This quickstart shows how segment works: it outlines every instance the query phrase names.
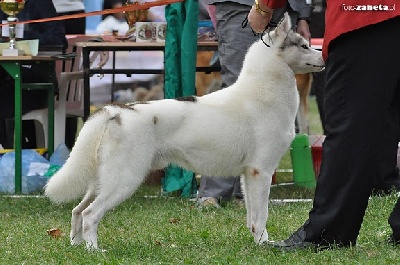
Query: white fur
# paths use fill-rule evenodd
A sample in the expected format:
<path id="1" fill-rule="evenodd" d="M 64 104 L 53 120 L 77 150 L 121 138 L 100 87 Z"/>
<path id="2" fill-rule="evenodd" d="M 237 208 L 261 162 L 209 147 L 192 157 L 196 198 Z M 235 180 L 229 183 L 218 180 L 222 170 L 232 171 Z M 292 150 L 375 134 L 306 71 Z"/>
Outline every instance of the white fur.
<path id="1" fill-rule="evenodd" d="M 250 230 L 256 243 L 262 243 L 268 240 L 268 235 L 265 227 L 268 216 L 268 200 L 272 175 L 282 156 L 288 148 L 295 134 L 294 122 L 298 105 L 298 95 L 295 85 L 294 72 L 308 72 L 321 70 L 323 63 L 320 51 L 300 47 L 301 43 L 308 44 L 300 35 L 289 30 L 291 24 L 287 15 L 274 32 L 263 38 L 273 46 L 269 49 L 260 40 L 251 46 L 246 56 L 242 71 L 236 83 L 225 89 L 197 98 L 197 102 L 179 101 L 172 99 L 125 105 L 125 107 L 112 105 L 106 107 L 91 116 L 82 129 L 76 143 L 66 164 L 51 178 L 46 186 L 45 194 L 54 202 L 65 202 L 84 196 L 82 202 L 73 209 L 71 223 L 71 244 L 78 244 L 85 241 L 88 248 L 97 248 L 97 227 L 104 214 L 131 196 L 151 170 L 164 168 L 171 162 L 200 174 L 220 177 L 236 175 L 241 175 L 247 211 L 247 226 Z M 299 42 L 300 45 L 286 46 L 289 37 L 291 42 Z M 319 66 L 310 66 L 306 63 Z"/>

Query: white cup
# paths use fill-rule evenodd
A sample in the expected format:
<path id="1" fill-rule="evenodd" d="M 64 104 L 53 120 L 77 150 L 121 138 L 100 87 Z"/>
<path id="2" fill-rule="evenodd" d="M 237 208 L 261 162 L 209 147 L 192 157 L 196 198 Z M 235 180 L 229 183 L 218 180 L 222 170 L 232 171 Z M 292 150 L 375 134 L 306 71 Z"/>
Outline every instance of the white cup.
<path id="1" fill-rule="evenodd" d="M 152 27 L 152 22 L 136 22 L 135 27 L 136 25 L 136 42 L 151 42 L 152 40 L 152 31 L 153 25 Z"/>
<path id="2" fill-rule="evenodd" d="M 167 23 L 165 22 L 153 22 L 154 26 L 153 27 L 155 31 L 155 38 L 156 42 L 165 42 L 166 33 L 167 27 Z"/>

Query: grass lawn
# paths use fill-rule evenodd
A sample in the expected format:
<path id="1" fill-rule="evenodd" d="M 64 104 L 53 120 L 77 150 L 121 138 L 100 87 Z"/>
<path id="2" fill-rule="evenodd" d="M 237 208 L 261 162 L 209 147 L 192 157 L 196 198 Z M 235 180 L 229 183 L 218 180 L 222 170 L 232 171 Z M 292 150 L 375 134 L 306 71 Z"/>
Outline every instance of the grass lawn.
<path id="1" fill-rule="evenodd" d="M 398 264 L 400 260 L 400 247 L 391 246 L 386 241 L 391 232 L 386 220 L 397 199 L 397 194 L 383 197 L 372 197 L 368 208 L 356 247 L 316 252 L 308 250 L 287 253 L 254 244 L 250 233 L 245 226 L 246 218 L 245 209 L 232 201 L 220 209 L 197 209 L 193 201 L 181 198 L 160 196 L 160 186 L 143 186 L 134 196 L 106 215 L 99 226 L 99 246 L 107 252 L 86 251 L 84 246 L 70 246 L 69 241 L 70 215 L 72 209 L 77 202 L 63 205 L 56 205 L 41 197 L 18 198 L 0 195 L 0 264 Z M 269 218 L 267 227 L 271 240 L 284 239 L 304 222 L 311 207 L 312 202 L 288 203 L 275 202 L 270 204 Z M 272 187 L 271 199 L 295 198 L 312 199 L 313 190 L 288 185 Z M 55 238 L 48 235 L 46 231 L 53 228 L 61 229 L 62 234 Z M 290 174 L 278 175 L 278 182 L 286 182 L 290 180 Z M 290 164 L 285 156 L 281 165 L 284 169 Z"/>
<path id="2" fill-rule="evenodd" d="M 107 214 L 99 226 L 99 246 L 108 252 L 87 252 L 83 246 L 70 246 L 69 242 L 70 212 L 75 204 L 56 205 L 43 198 L 18 198 L 0 197 L 0 264 L 398 264 L 400 257 L 400 249 L 384 242 L 391 232 L 386 220 L 398 196 L 376 197 L 372 198 L 362 227 L 357 246 L 353 248 L 330 250 L 316 253 L 310 250 L 287 253 L 270 249 L 268 247 L 255 245 L 249 231 L 245 227 L 245 209 L 231 202 L 220 209 L 197 209 L 194 203 L 186 199 L 162 197 L 158 196 L 147 198 L 142 195 L 158 195 L 159 187 L 142 187 L 135 196 L 122 204 L 113 211 Z M 267 226 L 271 239 L 282 239 L 298 228 L 307 217 L 311 203 L 271 203 L 269 220 Z M 59 228 L 64 234 L 57 238 L 50 237 L 46 231 L 52 228 Z M 302 190 L 298 189 L 293 195 L 302 194 Z"/>

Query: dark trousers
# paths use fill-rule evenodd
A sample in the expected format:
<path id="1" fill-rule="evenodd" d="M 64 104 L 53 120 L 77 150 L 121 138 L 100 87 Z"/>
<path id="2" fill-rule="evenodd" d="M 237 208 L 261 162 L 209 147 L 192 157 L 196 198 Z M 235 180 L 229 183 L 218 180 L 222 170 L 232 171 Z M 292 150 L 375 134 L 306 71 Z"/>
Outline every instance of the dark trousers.
<path id="1" fill-rule="evenodd" d="M 330 244 L 335 243 L 345 245 L 355 244 L 361 225 L 372 189 L 382 183 L 382 177 L 390 174 L 395 170 L 397 150 L 400 132 L 399 125 L 400 93 L 400 50 L 397 45 L 400 41 L 400 18 L 395 18 L 348 33 L 344 34 L 333 41 L 330 45 L 328 60 L 326 62 L 326 86 L 324 108 L 327 135 L 323 148 L 323 158 L 320 173 L 317 184 L 313 207 L 309 214 L 309 220 L 305 222 L 306 240 L 324 244 Z M 400 235 L 400 202 L 398 202 L 394 210 L 395 214 L 389 219 L 395 235 Z"/>
<path id="2" fill-rule="evenodd" d="M 65 34 L 85 34 L 86 28 L 86 18 L 75 18 L 77 19 L 73 19 L 63 20 L 65 30 Z M 78 10 L 80 11 L 75 11 L 62 13 L 58 13 L 59 16 L 64 15 L 70 15 L 84 13 L 86 12 L 83 10 Z"/>

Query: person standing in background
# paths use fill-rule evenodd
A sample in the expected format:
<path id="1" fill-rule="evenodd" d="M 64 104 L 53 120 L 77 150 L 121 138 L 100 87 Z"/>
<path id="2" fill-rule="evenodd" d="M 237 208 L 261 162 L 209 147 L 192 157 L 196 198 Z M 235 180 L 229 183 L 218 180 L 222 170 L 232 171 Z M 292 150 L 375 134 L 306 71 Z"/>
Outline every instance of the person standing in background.
<path id="1" fill-rule="evenodd" d="M 96 32 L 101 35 L 107 33 L 109 34 L 115 31 L 118 31 L 118 35 L 123 35 L 129 30 L 129 26 L 126 20 L 125 16 L 126 15 L 122 12 L 118 13 L 108 14 L 102 16 L 102 21 L 98 24 L 96 28 Z M 103 10 L 110 9 L 118 8 L 123 6 L 124 2 L 123 0 L 104 0 L 103 5 Z"/>
<path id="2" fill-rule="evenodd" d="M 83 0 L 52 0 L 53 3 L 59 16 L 64 15 L 69 15 L 83 13 L 85 12 L 85 8 Z M 64 20 L 65 34 L 85 34 L 86 28 L 86 18 L 80 18 Z"/>

